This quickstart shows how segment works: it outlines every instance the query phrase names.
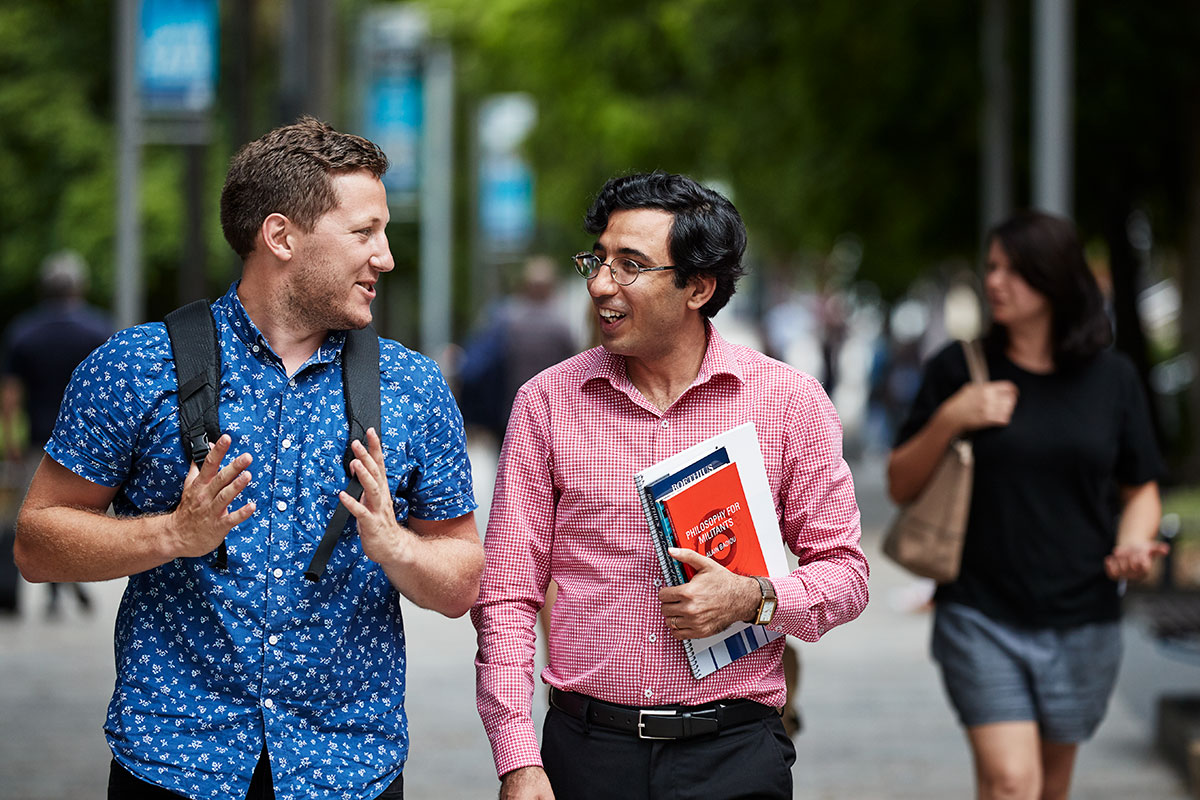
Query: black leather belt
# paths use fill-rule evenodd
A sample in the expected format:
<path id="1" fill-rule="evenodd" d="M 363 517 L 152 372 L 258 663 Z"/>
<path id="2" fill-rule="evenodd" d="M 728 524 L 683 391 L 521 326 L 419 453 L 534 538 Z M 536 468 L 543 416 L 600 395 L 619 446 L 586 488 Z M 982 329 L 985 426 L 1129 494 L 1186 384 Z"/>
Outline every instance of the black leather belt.
<path id="1" fill-rule="evenodd" d="M 557 709 L 588 724 L 635 735 L 643 739 L 681 739 L 714 734 L 726 729 L 779 714 L 779 710 L 753 701 L 743 699 L 720 701 L 700 706 L 667 706 L 640 708 L 606 703 L 582 694 L 563 691 L 552 687 L 550 691 L 550 704 Z"/>

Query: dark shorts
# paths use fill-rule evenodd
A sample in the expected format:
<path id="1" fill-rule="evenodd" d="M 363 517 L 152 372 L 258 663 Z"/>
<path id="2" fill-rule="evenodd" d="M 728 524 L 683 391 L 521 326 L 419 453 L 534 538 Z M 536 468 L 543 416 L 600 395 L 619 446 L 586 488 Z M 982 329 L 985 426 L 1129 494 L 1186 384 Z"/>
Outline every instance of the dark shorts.
<path id="1" fill-rule="evenodd" d="M 1025 628 L 998 621 L 973 608 L 957 603 L 939 603 L 935 611 L 931 648 L 932 656 L 940 664 L 944 688 L 962 724 L 967 727 L 1010 721 L 1035 721 L 1045 741 L 1077 744 L 1091 737 L 1103 719 L 1116 679 L 1123 649 L 1118 622 L 1093 623 L 1067 628 Z"/>

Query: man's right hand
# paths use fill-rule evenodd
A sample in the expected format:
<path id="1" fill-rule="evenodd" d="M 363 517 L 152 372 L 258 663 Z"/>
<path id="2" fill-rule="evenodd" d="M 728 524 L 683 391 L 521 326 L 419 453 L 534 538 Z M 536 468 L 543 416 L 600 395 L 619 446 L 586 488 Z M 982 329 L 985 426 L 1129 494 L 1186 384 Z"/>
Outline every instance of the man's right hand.
<path id="1" fill-rule="evenodd" d="M 517 769 L 507 773 L 502 777 L 499 800 L 554 800 L 554 795 L 548 777 L 542 767 L 536 766 L 530 766 Z"/>
<path id="2" fill-rule="evenodd" d="M 235 511 L 229 511 L 228 507 L 250 482 L 251 476 L 247 470 L 253 458 L 249 453 L 240 454 L 224 467 L 219 466 L 231 446 L 231 437 L 224 433 L 212 447 L 201 468 L 192 464 L 186 477 L 180 502 L 176 510 L 167 516 L 168 540 L 172 558 L 204 556 L 218 547 L 232 528 L 249 518 L 256 509 L 252 500 Z"/>

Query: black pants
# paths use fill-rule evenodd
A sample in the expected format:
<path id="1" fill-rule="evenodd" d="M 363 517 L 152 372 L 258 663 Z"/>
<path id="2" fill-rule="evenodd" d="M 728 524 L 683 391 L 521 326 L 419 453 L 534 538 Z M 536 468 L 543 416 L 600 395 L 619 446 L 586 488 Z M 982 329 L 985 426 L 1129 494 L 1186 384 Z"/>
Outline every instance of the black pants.
<path id="1" fill-rule="evenodd" d="M 739 800 L 752 798 L 792 800 L 791 766 L 795 763 L 795 748 L 776 715 L 725 730 L 716 735 L 676 740 L 643 740 L 631 734 L 609 730 L 585 723 L 552 707 L 548 712 L 543 729 L 542 758 L 557 800 Z"/>
<path id="2" fill-rule="evenodd" d="M 153 784 L 148 783 L 136 777 L 113 759 L 111 763 L 108 790 L 108 800 L 178 800 L 181 796 Z M 264 749 L 252 775 L 250 787 L 246 795 L 246 800 L 274 800 L 275 796 L 266 750 Z M 403 800 L 403 776 L 401 773 L 377 799 L 379 800 Z"/>

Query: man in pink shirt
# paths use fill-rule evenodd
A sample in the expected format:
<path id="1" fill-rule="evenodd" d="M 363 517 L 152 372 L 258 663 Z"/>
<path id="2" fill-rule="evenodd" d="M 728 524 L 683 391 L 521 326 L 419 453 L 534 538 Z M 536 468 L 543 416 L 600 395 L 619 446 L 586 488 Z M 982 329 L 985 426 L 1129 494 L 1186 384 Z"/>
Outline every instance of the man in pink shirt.
<path id="1" fill-rule="evenodd" d="M 575 266 L 588 282 L 602 344 L 533 377 L 517 394 L 503 446 L 485 543 L 486 563 L 479 600 L 470 614 L 478 632 L 477 700 L 502 783 L 501 798 L 656 798 L 702 788 L 705 798 L 791 797 L 794 748 L 778 717 L 785 698 L 781 637 L 696 681 L 679 640 L 709 636 L 742 619 L 812 642 L 832 627 L 853 620 L 866 606 L 868 567 L 859 545 L 859 518 L 849 469 L 841 455 L 841 422 L 817 380 L 775 360 L 723 340 L 709 321 L 734 293 L 746 240 L 744 225 L 729 200 L 683 176 L 654 173 L 610 179 L 586 214 L 585 229 L 596 238 L 591 250 L 574 256 Z M 696 577 L 681 587 L 665 587 L 633 482 L 636 471 L 748 420 L 755 423 L 785 543 L 799 558 L 799 567 L 787 577 L 764 580 L 737 575 L 697 553 L 672 549 L 673 556 L 697 569 Z M 551 578 L 558 584 L 543 680 L 552 687 L 540 750 L 531 713 L 537 616 Z"/>

